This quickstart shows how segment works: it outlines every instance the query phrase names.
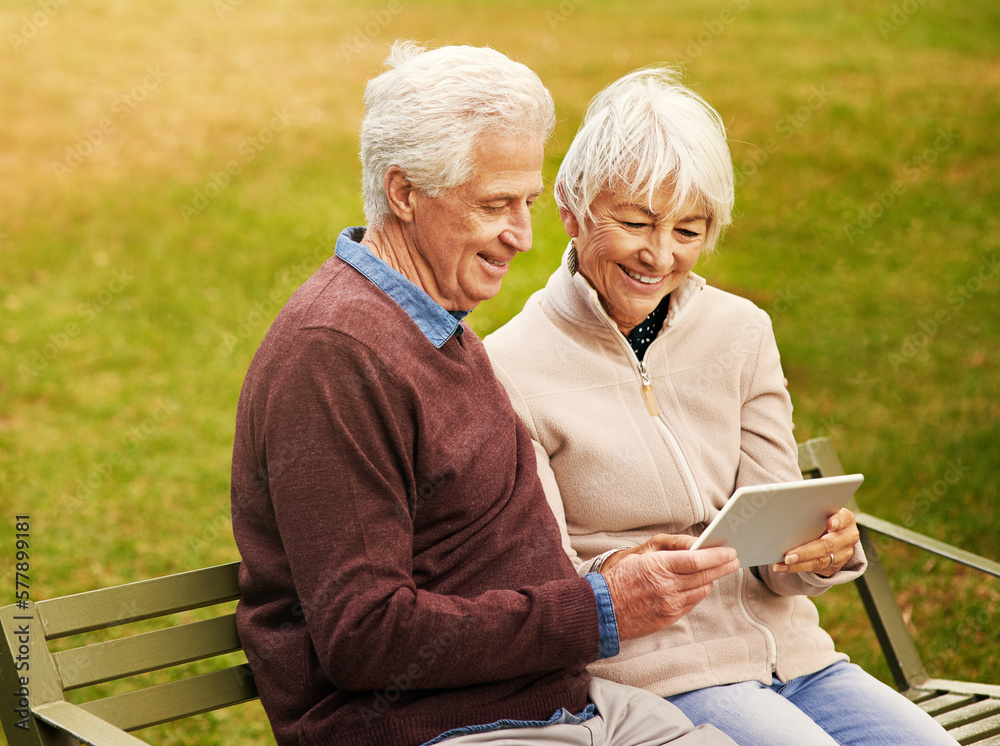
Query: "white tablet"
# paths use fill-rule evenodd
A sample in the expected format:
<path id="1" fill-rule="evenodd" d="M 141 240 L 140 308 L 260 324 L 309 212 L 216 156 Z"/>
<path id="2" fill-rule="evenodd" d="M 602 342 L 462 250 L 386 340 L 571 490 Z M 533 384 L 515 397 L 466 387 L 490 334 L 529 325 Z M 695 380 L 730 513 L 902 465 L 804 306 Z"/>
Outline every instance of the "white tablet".
<path id="1" fill-rule="evenodd" d="M 783 483 L 748 486 L 738 489 L 697 540 L 692 549 L 725 546 L 735 547 L 742 567 L 781 563 L 789 550 L 818 538 L 825 532 L 828 518 L 846 505 L 863 481 L 863 474 L 853 474 Z"/>

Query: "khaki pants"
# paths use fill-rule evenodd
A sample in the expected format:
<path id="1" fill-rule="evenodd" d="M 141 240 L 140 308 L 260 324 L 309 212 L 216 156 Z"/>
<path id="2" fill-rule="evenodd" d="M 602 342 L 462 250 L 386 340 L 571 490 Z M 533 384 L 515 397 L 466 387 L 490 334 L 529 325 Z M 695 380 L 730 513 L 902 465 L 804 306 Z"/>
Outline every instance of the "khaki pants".
<path id="1" fill-rule="evenodd" d="M 495 746 L 658 746 L 675 743 L 679 746 L 735 746 L 735 742 L 711 725 L 694 726 L 688 718 L 674 705 L 647 691 L 593 677 L 588 695 L 598 711 L 595 717 L 579 725 L 559 724 L 542 727 L 511 728 L 454 737 L 441 742 L 441 746 L 463 746 L 467 744 L 491 744 Z"/>

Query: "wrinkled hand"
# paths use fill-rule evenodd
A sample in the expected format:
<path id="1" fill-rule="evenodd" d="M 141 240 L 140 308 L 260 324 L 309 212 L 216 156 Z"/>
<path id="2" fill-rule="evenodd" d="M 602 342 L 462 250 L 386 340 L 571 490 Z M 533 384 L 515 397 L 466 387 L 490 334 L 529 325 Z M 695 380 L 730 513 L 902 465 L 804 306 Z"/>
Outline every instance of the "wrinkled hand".
<path id="1" fill-rule="evenodd" d="M 601 571 L 609 585 L 620 639 L 632 639 L 652 633 L 680 619 L 706 597 L 715 581 L 740 569 L 735 550 L 723 547 L 688 551 L 695 541 L 693 536 L 658 534 L 640 546 L 618 552 L 606 560 Z"/>
<path id="2" fill-rule="evenodd" d="M 826 577 L 830 577 L 840 570 L 853 556 L 854 548 L 860 537 L 854 514 L 848 508 L 843 508 L 828 519 L 826 532 L 818 539 L 793 549 L 786 554 L 784 563 L 773 565 L 774 572 L 813 572 Z"/>

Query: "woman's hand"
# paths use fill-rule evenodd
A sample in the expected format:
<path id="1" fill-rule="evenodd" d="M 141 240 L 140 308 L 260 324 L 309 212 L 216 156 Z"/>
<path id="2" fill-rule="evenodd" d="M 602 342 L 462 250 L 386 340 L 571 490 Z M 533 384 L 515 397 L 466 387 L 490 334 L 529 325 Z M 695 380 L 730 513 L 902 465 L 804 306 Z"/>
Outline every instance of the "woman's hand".
<path id="1" fill-rule="evenodd" d="M 841 570 L 844 565 L 853 557 L 854 548 L 860 537 L 854 514 L 848 508 L 843 508 L 828 519 L 826 532 L 818 539 L 793 549 L 786 554 L 784 563 L 774 565 L 772 569 L 778 573 L 801 572 L 813 572 L 825 577 L 830 577 Z"/>

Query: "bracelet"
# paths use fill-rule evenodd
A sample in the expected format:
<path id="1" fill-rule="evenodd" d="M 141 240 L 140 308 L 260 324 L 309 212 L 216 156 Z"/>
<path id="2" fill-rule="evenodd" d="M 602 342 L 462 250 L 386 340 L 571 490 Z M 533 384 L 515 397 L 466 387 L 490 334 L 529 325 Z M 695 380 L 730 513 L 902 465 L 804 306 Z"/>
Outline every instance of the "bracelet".
<path id="1" fill-rule="evenodd" d="M 604 562 L 613 554 L 624 549 L 629 549 L 629 546 L 621 546 L 606 551 L 596 557 L 593 563 L 590 571 L 593 572 L 600 573 Z"/>

